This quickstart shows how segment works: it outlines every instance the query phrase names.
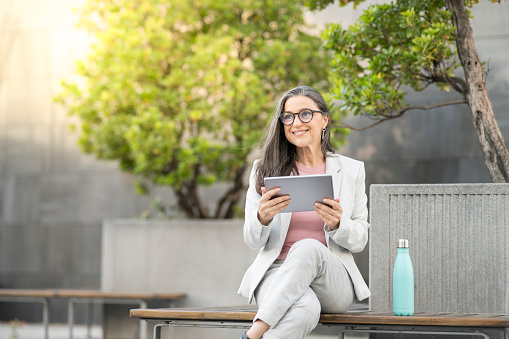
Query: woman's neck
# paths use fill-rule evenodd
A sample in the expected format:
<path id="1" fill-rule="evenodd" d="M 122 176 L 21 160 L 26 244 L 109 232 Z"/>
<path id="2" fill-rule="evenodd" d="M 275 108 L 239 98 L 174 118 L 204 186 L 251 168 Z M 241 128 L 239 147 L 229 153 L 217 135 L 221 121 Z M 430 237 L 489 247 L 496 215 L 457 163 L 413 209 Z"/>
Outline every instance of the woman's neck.
<path id="1" fill-rule="evenodd" d="M 308 148 L 297 148 L 297 157 L 296 161 L 302 165 L 306 167 L 313 168 L 321 166 L 325 161 L 325 157 L 322 152 L 321 149 L 317 150 L 312 150 Z"/>

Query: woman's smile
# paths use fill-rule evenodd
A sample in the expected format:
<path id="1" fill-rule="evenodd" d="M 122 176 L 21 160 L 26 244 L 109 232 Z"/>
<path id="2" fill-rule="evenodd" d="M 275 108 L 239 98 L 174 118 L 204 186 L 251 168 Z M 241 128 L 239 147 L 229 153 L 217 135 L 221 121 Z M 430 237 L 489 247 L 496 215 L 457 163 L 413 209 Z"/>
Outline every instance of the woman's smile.
<path id="1" fill-rule="evenodd" d="M 305 130 L 292 131 L 292 135 L 293 134 L 296 136 L 301 136 L 305 134 L 308 130 L 307 129 Z"/>

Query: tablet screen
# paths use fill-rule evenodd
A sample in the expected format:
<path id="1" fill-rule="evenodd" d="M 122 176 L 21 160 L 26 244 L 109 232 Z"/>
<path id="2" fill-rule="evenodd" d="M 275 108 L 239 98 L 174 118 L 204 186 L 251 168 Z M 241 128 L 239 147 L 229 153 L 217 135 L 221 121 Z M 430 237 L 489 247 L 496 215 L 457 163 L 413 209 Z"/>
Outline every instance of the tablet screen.
<path id="1" fill-rule="evenodd" d="M 281 189 L 277 196 L 285 195 L 289 195 L 291 200 L 291 201 L 288 207 L 282 211 L 283 213 L 290 212 L 313 211 L 315 202 L 322 202 L 324 198 L 328 198 L 333 199 L 333 193 L 332 176 L 329 174 L 321 174 L 317 175 L 290 176 L 272 177 L 268 177 L 264 178 L 264 182 L 266 191 L 279 186 Z"/>

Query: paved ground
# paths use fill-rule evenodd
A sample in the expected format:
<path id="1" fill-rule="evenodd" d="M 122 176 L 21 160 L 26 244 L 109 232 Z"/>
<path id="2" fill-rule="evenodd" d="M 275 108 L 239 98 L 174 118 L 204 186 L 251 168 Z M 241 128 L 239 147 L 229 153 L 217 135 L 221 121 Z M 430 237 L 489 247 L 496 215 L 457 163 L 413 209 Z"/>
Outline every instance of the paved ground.
<path id="1" fill-rule="evenodd" d="M 41 324 L 30 324 L 22 323 L 16 324 L 12 322 L 8 323 L 0 323 L 0 339 L 44 339 L 44 326 Z M 51 324 L 49 328 L 49 339 L 69 339 L 69 330 L 66 324 Z M 83 339 L 87 338 L 87 331 L 85 325 L 74 325 L 73 330 L 73 337 L 76 339 Z M 97 325 L 92 327 L 92 336 L 94 339 L 98 338 L 102 338 L 102 328 Z"/>
<path id="2" fill-rule="evenodd" d="M 5 323 L 0 323 L 0 339 L 44 339 L 44 329 L 42 325 L 38 324 L 30 324 L 22 323 L 16 324 L 3 322 Z M 49 328 L 49 339 L 69 339 L 69 331 L 66 324 L 52 324 Z M 75 339 L 83 339 L 87 338 L 86 325 L 75 325 L 73 328 L 73 335 Z M 98 339 L 102 338 L 102 328 L 98 325 L 92 327 L 92 339 Z M 337 339 L 337 336 L 322 336 L 312 335 L 307 338 L 310 339 Z M 359 339 L 367 338 L 367 336 L 347 336 L 347 339 Z"/>

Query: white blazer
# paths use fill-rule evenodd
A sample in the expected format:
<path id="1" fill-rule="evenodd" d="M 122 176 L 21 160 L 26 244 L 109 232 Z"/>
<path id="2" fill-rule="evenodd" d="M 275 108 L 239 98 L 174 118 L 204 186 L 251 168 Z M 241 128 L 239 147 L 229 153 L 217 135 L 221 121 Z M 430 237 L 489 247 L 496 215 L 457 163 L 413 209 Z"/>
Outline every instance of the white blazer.
<path id="1" fill-rule="evenodd" d="M 326 173 L 332 175 L 333 181 L 334 197 L 339 198 L 343 211 L 339 228 L 335 231 L 324 225 L 327 245 L 333 253 L 337 255 L 347 270 L 353 283 L 357 299 L 362 300 L 370 296 L 370 292 L 357 266 L 351 253 L 362 252 L 368 240 L 369 223 L 368 222 L 367 197 L 365 193 L 365 172 L 363 162 L 358 161 L 341 155 L 331 154 L 326 156 Z M 278 257 L 283 246 L 289 226 L 292 213 L 278 213 L 269 225 L 265 226 L 260 223 L 257 217 L 258 204 L 261 197 L 256 191 L 255 170 L 259 160 L 255 160 L 252 168 L 246 200 L 245 213 L 245 223 L 243 228 L 244 240 L 251 249 L 260 251 L 252 264 L 245 273 L 238 293 L 248 298 L 251 304 L 255 290 L 269 268 Z"/>

